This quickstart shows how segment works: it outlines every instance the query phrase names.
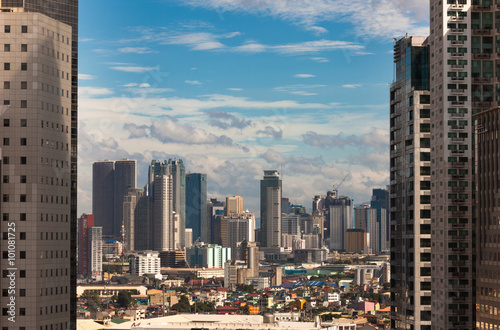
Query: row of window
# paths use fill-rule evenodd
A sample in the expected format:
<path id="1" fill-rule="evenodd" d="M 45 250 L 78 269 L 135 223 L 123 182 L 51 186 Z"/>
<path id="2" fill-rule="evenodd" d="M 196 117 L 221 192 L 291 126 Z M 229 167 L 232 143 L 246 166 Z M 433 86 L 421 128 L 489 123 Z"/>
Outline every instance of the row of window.
<path id="1" fill-rule="evenodd" d="M 63 53 L 58 51 L 56 51 L 52 48 L 44 47 L 46 46 L 41 45 L 41 50 L 42 54 L 45 54 L 69 63 L 69 55 Z"/>
<path id="2" fill-rule="evenodd" d="M 11 164 L 11 158 L 8 156 L 4 156 L 2 159 L 4 165 L 8 165 Z M 27 163 L 27 157 L 19 157 L 19 164 L 24 165 L 28 164 Z"/>
<path id="3" fill-rule="evenodd" d="M 46 158 L 41 157 L 41 163 L 39 164 L 47 166 L 64 168 L 64 163 L 66 163 L 66 168 L 68 168 L 68 161 L 66 161 L 60 160 L 62 161 Z"/>
<path id="4" fill-rule="evenodd" d="M 28 103 L 27 100 L 21 100 L 19 105 L 21 109 L 22 108 L 26 108 L 28 107 Z M 11 101 L 9 100 L 4 100 L 3 103 L 3 105 L 11 105 Z"/>
<path id="5" fill-rule="evenodd" d="M 56 233 L 52 232 L 50 234 L 50 239 L 49 237 L 49 233 L 47 232 L 40 232 L 40 240 L 68 240 L 68 235 L 67 231 L 66 233 L 60 232 L 62 233 L 54 232 Z"/>
<path id="6" fill-rule="evenodd" d="M 23 52 L 27 52 L 28 50 L 28 45 L 26 44 L 21 44 L 20 51 Z M 11 50 L 11 44 L 4 44 L 4 52 L 10 52 Z"/>
<path id="7" fill-rule="evenodd" d="M 57 113 L 61 112 L 62 115 L 64 115 L 64 108 L 63 106 L 56 105 L 41 101 L 40 108 L 41 110 L 45 110 Z M 70 109 L 66 108 L 66 112 L 65 114 L 68 115 Z"/>
<path id="8" fill-rule="evenodd" d="M 11 33 L 12 30 L 13 32 L 13 27 L 12 29 L 11 25 L 4 25 L 4 33 Z M 28 33 L 28 26 L 26 25 L 21 25 L 21 33 Z"/>
<path id="9" fill-rule="evenodd" d="M 51 176 L 49 181 L 49 177 L 45 177 L 45 181 L 43 176 L 41 176 L 40 179 L 40 183 L 43 184 L 49 185 L 64 186 L 64 185 L 68 186 L 67 180 L 66 183 L 65 183 L 63 178 L 60 179 L 56 177 L 54 181 L 54 178 L 52 177 Z"/>
<path id="10" fill-rule="evenodd" d="M 21 137 L 23 138 L 19 138 L 19 145 L 22 146 L 26 146 L 27 144 L 27 138 Z M 11 146 L 10 141 L 11 143 L 10 138 L 3 138 L 3 145 L 5 146 L 9 146 L 10 144 Z"/>
<path id="11" fill-rule="evenodd" d="M 20 63 L 20 70 L 23 71 L 27 71 L 28 69 L 28 63 Z M 4 65 L 4 70 L 7 71 L 11 70 L 11 63 L 9 62 L 5 62 Z"/>
<path id="12" fill-rule="evenodd" d="M 56 195 L 57 196 L 51 195 L 41 195 L 40 198 L 40 202 L 43 203 L 49 203 L 62 204 L 66 204 L 70 203 L 68 202 L 69 198 L 68 197 L 60 196 L 60 198 Z"/>
<path id="13" fill-rule="evenodd" d="M 4 119 L 3 122 L 3 126 L 6 127 L 10 127 L 11 121 L 10 123 L 10 119 Z M 27 127 L 27 119 L 21 119 L 20 122 L 20 127 Z"/>

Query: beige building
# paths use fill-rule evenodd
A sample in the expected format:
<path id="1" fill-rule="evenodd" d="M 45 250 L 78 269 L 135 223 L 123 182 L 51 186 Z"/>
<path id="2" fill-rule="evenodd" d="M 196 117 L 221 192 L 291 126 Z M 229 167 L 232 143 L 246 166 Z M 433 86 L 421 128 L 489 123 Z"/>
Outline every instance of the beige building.
<path id="1" fill-rule="evenodd" d="M 234 213 L 236 214 L 240 214 L 244 213 L 243 208 L 243 198 L 240 196 L 235 196 L 231 197 L 226 197 L 226 200 L 225 215 L 229 215 Z"/>
<path id="2" fill-rule="evenodd" d="M 367 238 L 366 231 L 362 229 L 355 229 L 354 228 L 346 230 L 346 253 L 364 253 L 367 248 Z"/>
<path id="3" fill-rule="evenodd" d="M 72 218 L 71 171 L 71 148 L 72 30 L 70 26 L 36 12 L 9 12 L 0 12 L 0 24 L 1 64 L 0 77 L 2 92 L 0 96 L 1 190 L 0 209 L 4 234 L 13 234 L 0 242 L 2 251 L 9 252 L 8 257 L 0 260 L 3 275 L 0 280 L 2 312 L 0 322 L 4 327 L 14 325 L 16 329 L 38 329 L 42 327 L 65 329 L 72 327 L 72 293 L 75 288 L 72 277 L 76 271 L 71 262 L 76 252 L 72 232 L 76 234 L 76 217 Z"/>
<path id="4" fill-rule="evenodd" d="M 497 105 L 494 95 L 496 86 L 493 82 L 496 52 L 494 21 L 496 6 L 486 1 L 446 1 L 430 0 L 430 65 L 431 125 L 431 173 L 430 177 L 432 245 L 431 249 L 432 271 L 432 329 L 475 329 L 475 256 L 474 238 L 473 153 L 473 115 L 483 110 Z"/>

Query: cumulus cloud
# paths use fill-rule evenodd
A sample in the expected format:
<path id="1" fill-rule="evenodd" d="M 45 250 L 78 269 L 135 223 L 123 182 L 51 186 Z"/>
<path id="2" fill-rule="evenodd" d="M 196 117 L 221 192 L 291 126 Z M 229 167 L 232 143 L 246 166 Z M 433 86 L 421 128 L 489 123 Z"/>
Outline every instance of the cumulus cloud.
<path id="1" fill-rule="evenodd" d="M 325 63 L 330 61 L 327 58 L 323 57 L 311 57 L 311 60 L 321 63 Z"/>
<path id="2" fill-rule="evenodd" d="M 318 95 L 318 93 L 314 91 L 310 91 L 312 88 L 312 90 L 316 90 L 327 86 L 325 85 L 310 85 L 300 84 L 296 84 L 294 85 L 275 87 L 274 89 L 279 92 L 283 92 L 292 94 L 296 95 L 307 96 L 311 96 Z"/>
<path id="3" fill-rule="evenodd" d="M 281 139 L 283 135 L 283 131 L 281 129 L 277 130 L 274 127 L 270 126 L 266 126 L 265 129 L 261 130 L 259 130 L 255 133 L 265 135 L 272 137 L 276 139 Z"/>
<path id="4" fill-rule="evenodd" d="M 209 125 L 223 129 L 235 128 L 242 129 L 252 125 L 253 124 L 251 120 L 242 119 L 235 116 L 229 113 L 217 110 L 211 110 L 205 112 L 209 118 Z"/>
<path id="5" fill-rule="evenodd" d="M 167 143 L 171 142 L 185 144 L 205 144 L 214 145 L 235 146 L 233 140 L 229 137 L 225 135 L 218 136 L 212 133 L 208 133 L 204 130 L 187 124 L 183 124 L 174 118 L 167 117 L 160 120 L 153 121 L 152 125 L 137 125 L 133 123 L 128 123 L 124 125 L 124 129 L 130 132 L 130 137 L 136 138 L 145 137 L 149 137 L 157 139 L 163 143 Z"/>
<path id="6" fill-rule="evenodd" d="M 95 77 L 89 74 L 83 74 L 79 73 L 78 75 L 78 79 L 81 80 L 91 80 L 95 79 Z"/>
<path id="7" fill-rule="evenodd" d="M 345 136 L 344 134 L 340 133 L 336 135 L 325 135 L 310 131 L 302 135 L 303 142 L 307 145 L 319 148 L 331 148 L 335 147 L 339 148 L 343 148 L 347 146 L 363 146 L 372 147 L 380 151 L 387 150 L 389 142 L 389 132 L 386 130 L 374 128 L 371 132 L 360 136 L 354 135 Z"/>

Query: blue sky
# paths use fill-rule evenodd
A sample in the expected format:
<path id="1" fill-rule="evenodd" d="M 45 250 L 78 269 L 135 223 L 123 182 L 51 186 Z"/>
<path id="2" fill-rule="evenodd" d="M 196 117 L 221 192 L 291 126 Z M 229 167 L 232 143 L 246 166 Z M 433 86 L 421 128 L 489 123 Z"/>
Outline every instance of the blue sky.
<path id="1" fill-rule="evenodd" d="M 392 39 L 406 34 L 423 35 L 428 34 L 427 1 L 390 0 L 183 0 L 101 1 L 88 0 L 80 2 L 79 79 L 79 212 L 91 212 L 91 163 L 96 160 L 129 158 L 138 159 L 138 186 L 144 186 L 148 163 L 153 159 L 183 158 L 188 171 L 207 173 L 209 180 L 209 196 L 221 198 L 231 195 L 243 195 L 245 208 L 259 213 L 259 182 L 265 169 L 283 169 L 283 196 L 310 209 L 313 196 L 324 193 L 350 173 L 339 193 L 353 197 L 357 203 L 369 200 L 372 189 L 388 185 L 389 136 L 388 104 L 389 86 L 393 76 Z"/>

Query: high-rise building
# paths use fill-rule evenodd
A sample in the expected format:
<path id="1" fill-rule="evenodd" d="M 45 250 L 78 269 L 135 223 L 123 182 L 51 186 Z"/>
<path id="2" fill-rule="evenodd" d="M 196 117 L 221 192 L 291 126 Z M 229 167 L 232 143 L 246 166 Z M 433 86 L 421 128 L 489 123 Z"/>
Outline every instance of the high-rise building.
<path id="1" fill-rule="evenodd" d="M 396 69 L 396 79 L 390 90 L 390 144 L 391 148 L 390 169 L 391 184 L 390 188 L 391 256 L 391 291 L 392 299 L 391 320 L 393 329 L 431 329 L 431 179 L 431 142 L 430 125 L 429 56 L 428 40 L 424 37 L 404 37 L 394 44 L 394 58 Z M 444 278 L 442 282 L 432 283 L 444 288 Z M 443 245 L 444 241 L 435 240 L 437 245 Z"/>
<path id="2" fill-rule="evenodd" d="M 148 183 L 145 188 L 149 196 L 151 196 L 153 192 L 151 183 L 155 180 L 155 177 L 162 176 L 171 176 L 171 181 L 170 185 L 171 187 L 172 207 L 171 212 L 175 212 L 176 215 L 174 220 L 179 220 L 179 230 L 178 234 L 180 238 L 179 244 L 180 248 L 184 248 L 185 242 L 186 196 L 186 181 L 185 168 L 182 160 L 174 160 L 170 159 L 167 161 L 162 162 L 153 160 L 149 168 L 148 179 Z"/>
<path id="3" fill-rule="evenodd" d="M 226 197 L 226 205 L 225 214 L 228 215 L 232 213 L 238 214 L 242 214 L 243 212 L 243 198 L 240 196 L 234 196 L 232 197 Z"/>
<path id="4" fill-rule="evenodd" d="M 378 189 L 372 189 L 372 198 L 370 202 L 371 209 L 377 209 L 377 222 L 384 223 L 385 227 L 385 233 L 386 234 L 382 233 L 382 228 L 380 228 L 381 234 L 385 235 L 386 239 L 385 243 L 387 247 L 389 247 L 390 235 L 390 223 L 389 200 L 390 202 L 389 193 L 389 189 Z M 381 219 L 383 211 L 385 214 L 385 219 Z"/>
<path id="5" fill-rule="evenodd" d="M 498 281 L 499 275 L 500 248 L 498 244 L 500 235 L 500 228 L 499 224 L 500 210 L 497 202 L 500 183 L 499 176 L 500 167 L 499 159 L 500 155 L 499 151 L 500 139 L 498 133 L 500 126 L 500 107 L 477 114 L 476 137 L 476 178 L 477 188 L 476 197 L 477 201 L 476 208 L 476 250 L 477 254 L 476 287 L 476 329 L 491 329 L 500 328 L 500 321 L 497 314 L 500 309 L 500 302 L 497 297 L 500 290 L 500 285 Z M 455 225 L 460 228 L 460 222 Z"/>
<path id="6" fill-rule="evenodd" d="M 217 236 L 215 229 L 216 221 L 216 217 L 224 215 L 225 205 L 224 201 L 219 201 L 215 198 L 211 198 L 207 203 L 207 231 L 201 233 L 201 241 L 206 242 L 213 244 L 216 244 L 216 236 L 220 237 L 220 232 Z"/>
<path id="7" fill-rule="evenodd" d="M 78 220 L 78 276 L 97 281 L 102 281 L 102 228 L 94 226 L 94 216 L 91 214 L 83 214 Z"/>
<path id="8" fill-rule="evenodd" d="M 497 107 L 498 93 L 497 85 L 492 81 L 499 76 L 496 68 L 497 40 L 495 25 L 495 11 L 497 7 L 487 0 L 459 1 L 452 0 L 445 2 L 430 0 L 430 13 L 431 17 L 429 42 L 430 52 L 430 102 L 431 106 L 430 133 L 431 173 L 430 177 L 431 193 L 431 220 L 432 242 L 431 252 L 432 268 L 432 329 L 475 329 L 475 276 L 475 212 L 473 172 L 474 165 L 473 156 L 474 115 L 482 110 Z"/>
<path id="9" fill-rule="evenodd" d="M 128 194 L 130 188 L 135 188 L 137 184 L 137 179 L 136 160 L 123 159 L 116 161 L 98 161 L 93 163 L 93 213 L 95 217 L 96 225 L 103 227 L 103 235 L 115 238 L 121 238 L 122 234 L 122 226 L 124 225 L 123 210 L 124 197 Z"/>
<path id="10" fill-rule="evenodd" d="M 113 226 L 115 229 L 114 235 L 122 237 L 122 226 L 124 226 L 123 206 L 124 198 L 129 192 L 130 189 L 136 188 L 137 184 L 137 171 L 136 160 L 124 159 L 115 161 L 114 166 L 114 186 L 113 195 L 114 199 L 113 203 L 114 207 L 114 222 Z"/>
<path id="11" fill-rule="evenodd" d="M 223 247 L 219 245 L 207 244 L 199 242 L 193 246 L 186 249 L 186 259 L 191 267 L 199 266 L 197 267 L 216 268 L 223 268 L 226 261 L 231 259 L 231 248 Z"/>
<path id="12" fill-rule="evenodd" d="M 1 190 L 0 211 L 2 215 L 1 231 L 15 241 L 15 257 L 0 260 L 3 275 L 0 281 L 0 287 L 4 293 L 0 299 L 2 311 L 0 318 L 2 326 L 29 329 L 43 327 L 65 329 L 76 327 L 76 129 L 77 122 L 76 105 L 76 81 L 72 85 L 72 78 L 76 78 L 77 32 L 77 1 L 54 1 L 54 5 L 61 8 L 56 10 L 50 6 L 37 6 L 33 0 L 20 1 L 0 1 L 0 41 L 4 46 L 2 54 L 3 69 L 0 74 L 3 85 L 0 104 L 1 177 Z M 49 288 L 60 288 L 50 299 L 39 294 Z M 0 242 L 2 251 L 9 252 L 9 240 L 4 239 Z M 56 13 L 60 10 L 67 10 L 65 18 Z M 7 290 L 12 282 L 16 283 L 16 290 Z M 16 306 L 11 307 L 14 297 Z M 57 271 L 57 276 L 49 274 Z"/>
<path id="13" fill-rule="evenodd" d="M 136 225 L 136 221 L 140 221 L 140 215 L 141 213 L 138 208 L 138 204 L 143 196 L 143 193 L 141 189 L 134 188 L 130 188 L 128 192 L 124 197 L 123 204 L 123 224 L 122 235 L 124 239 L 124 243 L 126 251 L 132 251 L 136 249 L 135 245 Z"/>
<path id="14" fill-rule="evenodd" d="M 261 180 L 260 199 L 261 197 L 261 246 L 265 248 L 273 248 L 281 246 L 281 220 L 282 182 L 279 176 L 279 172 L 275 170 L 265 170 L 263 180 Z"/>
<path id="15" fill-rule="evenodd" d="M 151 220 L 152 244 L 152 249 L 155 251 L 160 251 L 175 250 L 177 244 L 177 248 L 180 248 L 180 241 L 176 241 L 175 239 L 180 228 L 175 226 L 175 214 L 173 210 L 172 183 L 172 175 L 156 175 L 152 183 L 152 195 L 149 197 L 152 205 Z"/>
<path id="16" fill-rule="evenodd" d="M 387 221 L 386 213 L 387 211 L 385 207 L 381 208 L 372 208 L 368 203 L 355 208 L 355 228 L 361 229 L 366 233 L 367 245 L 368 248 L 367 253 L 378 254 L 388 250 L 387 229 L 386 221 Z"/>
<path id="17" fill-rule="evenodd" d="M 199 173 L 186 174 L 186 196 L 185 200 L 186 206 L 185 205 L 186 213 L 186 227 L 192 229 L 192 236 L 191 241 L 193 242 L 202 237 L 202 233 L 208 231 L 207 202 L 207 175 Z"/>
<path id="18" fill-rule="evenodd" d="M 345 250 L 345 234 L 347 229 L 352 228 L 353 205 L 353 201 L 351 198 L 344 196 L 340 196 L 340 197 L 329 200 L 329 211 L 330 221 L 329 225 L 330 229 L 330 250 L 334 250 L 341 251 Z"/>
<path id="19" fill-rule="evenodd" d="M 240 214 L 231 214 L 225 217 L 227 220 L 227 247 L 231 247 L 232 251 L 236 251 L 237 246 L 240 242 L 244 241 L 249 242 L 254 242 L 255 218 L 255 214 L 248 212 Z M 233 257 L 237 257 L 234 254 Z"/>
<path id="20" fill-rule="evenodd" d="M 115 208 L 113 207 L 114 203 L 114 161 L 99 161 L 93 163 L 93 178 L 92 193 L 93 203 L 92 201 L 93 214 L 97 225 L 103 228 L 103 235 L 112 237 L 114 234 L 114 214 Z"/>

